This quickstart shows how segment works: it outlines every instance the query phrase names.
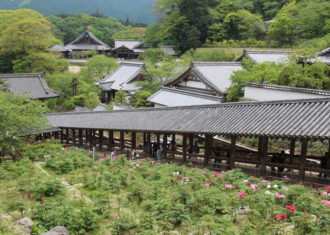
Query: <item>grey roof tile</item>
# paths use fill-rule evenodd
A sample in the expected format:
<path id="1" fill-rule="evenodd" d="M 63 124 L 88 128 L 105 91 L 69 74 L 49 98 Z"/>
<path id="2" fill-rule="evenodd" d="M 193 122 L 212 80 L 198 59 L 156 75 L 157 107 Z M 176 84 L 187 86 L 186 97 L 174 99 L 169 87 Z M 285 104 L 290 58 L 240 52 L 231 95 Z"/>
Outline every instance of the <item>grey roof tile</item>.
<path id="1" fill-rule="evenodd" d="M 47 117 L 53 127 L 74 128 L 109 129 L 113 130 L 134 131 L 139 131 L 177 133 L 191 133 L 248 136 L 265 136 L 281 138 L 299 138 L 330 139 L 330 98 L 319 99 L 261 102 L 252 102 L 226 103 L 215 105 L 209 105 L 178 107 L 154 108 L 118 111 L 75 113 L 67 113 L 49 114 Z"/>
<path id="2" fill-rule="evenodd" d="M 21 95 L 25 95 L 29 97 L 29 98 L 38 99 L 42 99 L 58 97 L 60 95 L 50 89 L 49 89 L 44 79 L 44 77 L 42 73 L 25 73 L 23 74 L 0 74 L 0 79 L 5 81 L 9 86 L 9 91 L 13 93 L 14 94 Z"/>
<path id="3" fill-rule="evenodd" d="M 93 33 L 88 30 L 84 31 L 79 37 L 70 43 L 65 46 L 65 49 L 70 50 L 110 50 L 111 48 L 106 44 L 96 37 Z M 86 37 L 89 40 L 85 41 Z"/>
<path id="4" fill-rule="evenodd" d="M 270 62 L 279 63 L 285 63 L 289 61 L 289 57 L 294 53 L 290 51 L 272 50 L 245 50 L 244 49 L 243 54 L 238 60 L 238 61 L 242 61 L 243 58 L 246 58 L 251 60 L 256 63 Z"/>

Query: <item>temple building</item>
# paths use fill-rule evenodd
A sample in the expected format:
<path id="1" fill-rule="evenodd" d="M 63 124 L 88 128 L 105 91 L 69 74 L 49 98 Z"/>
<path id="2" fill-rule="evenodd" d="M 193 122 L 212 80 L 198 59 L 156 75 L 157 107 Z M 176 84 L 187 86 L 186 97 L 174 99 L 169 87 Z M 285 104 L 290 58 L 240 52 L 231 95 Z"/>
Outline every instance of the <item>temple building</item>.
<path id="1" fill-rule="evenodd" d="M 112 51 L 112 54 L 115 58 L 132 59 L 136 58 L 148 48 L 144 46 L 142 41 L 138 40 L 115 40 L 115 47 Z"/>
<path id="2" fill-rule="evenodd" d="M 289 51 L 271 50 L 248 50 L 244 49 L 243 51 L 243 55 L 237 59 L 238 62 L 242 62 L 245 59 L 251 60 L 254 63 L 262 63 L 266 62 L 281 63 L 285 63 L 289 61 L 290 57 L 290 56 L 294 53 Z"/>
<path id="3" fill-rule="evenodd" d="M 187 70 L 182 73 L 179 77 L 164 85 L 166 87 L 161 89 L 147 100 L 155 104 L 155 106 L 186 106 L 193 105 L 212 104 L 225 102 L 226 98 L 227 89 L 231 86 L 231 82 L 230 78 L 233 74 L 235 72 L 243 69 L 240 62 L 193 62 Z"/>
<path id="4" fill-rule="evenodd" d="M 134 62 L 122 62 L 119 68 L 111 74 L 105 77 L 105 78 L 96 84 L 102 89 L 101 102 L 108 103 L 112 101 L 117 91 L 122 90 L 126 92 L 130 95 L 134 94 L 140 87 L 136 83 L 143 80 L 142 70 L 143 71 L 145 67 L 144 63 Z"/>
<path id="5" fill-rule="evenodd" d="M 246 83 L 244 90 L 244 100 L 249 101 L 266 101 L 289 100 L 309 99 L 316 98 L 325 98 L 330 97 L 330 91 L 323 90 L 319 90 L 303 88 L 292 87 L 266 84 Z"/>
<path id="6" fill-rule="evenodd" d="M 62 53 L 63 57 L 67 58 L 72 57 L 85 51 L 95 51 L 99 54 L 105 54 L 110 53 L 111 49 L 109 46 L 96 37 L 93 33 L 86 29 L 79 37 L 70 43 L 64 46 L 60 45 L 56 45 L 50 48 L 51 51 L 57 51 Z"/>
<path id="7" fill-rule="evenodd" d="M 13 93 L 13 94 L 26 96 L 33 99 L 44 100 L 59 97 L 59 94 L 51 90 L 47 85 L 45 81 L 43 73 L 23 73 L 21 74 L 0 74 L 0 80 L 3 80 L 7 86 L 9 92 Z"/>

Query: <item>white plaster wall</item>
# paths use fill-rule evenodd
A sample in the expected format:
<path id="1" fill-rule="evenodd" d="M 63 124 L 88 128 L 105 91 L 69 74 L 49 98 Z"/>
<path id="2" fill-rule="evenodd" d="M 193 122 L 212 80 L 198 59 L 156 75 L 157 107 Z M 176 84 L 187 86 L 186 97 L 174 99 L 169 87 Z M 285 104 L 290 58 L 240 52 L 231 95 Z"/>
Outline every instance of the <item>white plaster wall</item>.
<path id="1" fill-rule="evenodd" d="M 313 98 L 325 98 L 326 96 L 319 95 L 313 94 L 303 93 L 287 91 L 269 89 L 254 87 L 245 87 L 244 95 L 244 99 L 245 98 L 261 101 L 285 100 L 287 100 L 306 99 Z"/>
<path id="2" fill-rule="evenodd" d="M 206 89 L 206 85 L 204 83 L 196 81 L 186 81 L 188 82 L 183 82 L 179 83 L 179 85 L 193 88 L 199 88 Z"/>

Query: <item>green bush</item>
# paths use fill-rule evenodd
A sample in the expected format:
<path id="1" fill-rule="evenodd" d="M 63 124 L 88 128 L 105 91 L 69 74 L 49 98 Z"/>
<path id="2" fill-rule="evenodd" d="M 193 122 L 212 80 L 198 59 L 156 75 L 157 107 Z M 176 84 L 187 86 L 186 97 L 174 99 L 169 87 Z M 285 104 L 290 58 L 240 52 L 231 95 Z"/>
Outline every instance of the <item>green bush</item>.
<path id="1" fill-rule="evenodd" d="M 46 198 L 44 197 L 50 197 L 62 194 L 63 193 L 65 189 L 64 187 L 59 180 L 55 179 L 47 178 L 43 179 L 40 179 L 35 182 L 33 189 L 33 196 L 35 200 L 42 200 Z"/>

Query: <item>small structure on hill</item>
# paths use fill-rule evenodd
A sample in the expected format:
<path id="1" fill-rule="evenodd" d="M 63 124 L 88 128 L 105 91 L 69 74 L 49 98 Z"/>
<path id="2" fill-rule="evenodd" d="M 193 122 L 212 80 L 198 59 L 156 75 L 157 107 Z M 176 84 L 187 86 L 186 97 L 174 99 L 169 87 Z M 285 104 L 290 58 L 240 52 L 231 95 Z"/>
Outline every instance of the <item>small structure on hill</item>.
<path id="1" fill-rule="evenodd" d="M 151 97 L 148 100 L 158 106 L 178 106 L 193 105 L 212 104 L 224 102 L 226 99 L 226 93 L 231 84 L 230 76 L 235 72 L 243 69 L 240 62 L 193 62 L 188 69 L 183 72 L 179 77 L 164 85 L 168 88 L 176 88 L 174 89 L 161 89 Z M 171 92 L 178 99 L 164 99 L 164 97 L 168 97 Z"/>
<path id="2" fill-rule="evenodd" d="M 44 100 L 46 99 L 59 97 L 59 94 L 49 89 L 44 78 L 43 73 L 24 73 L 20 74 L 0 74 L 0 80 L 3 80 L 8 86 L 8 91 L 14 94 L 19 95 L 24 95 L 30 98 L 35 99 Z"/>
<path id="3" fill-rule="evenodd" d="M 145 67 L 144 63 L 136 62 L 122 62 L 120 67 L 115 71 L 111 74 L 107 76 L 96 84 L 102 89 L 101 102 L 108 103 L 113 100 L 117 91 L 121 90 L 126 91 L 130 95 L 136 92 L 140 88 L 137 84 L 138 81 L 142 81 L 143 77 L 142 72 Z"/>
<path id="4" fill-rule="evenodd" d="M 266 84 L 246 83 L 244 90 L 244 100 L 262 101 L 291 100 L 305 99 L 318 98 L 323 98 L 330 97 L 330 91 L 302 88 L 283 86 Z"/>
<path id="5" fill-rule="evenodd" d="M 99 54 L 105 54 L 110 53 L 111 49 L 110 47 L 99 39 L 91 32 L 87 29 L 79 36 L 79 37 L 70 43 L 64 46 L 58 45 L 53 46 L 53 47 L 49 49 L 52 51 L 57 51 L 62 53 L 63 57 L 68 58 L 73 57 L 78 54 L 80 54 L 85 51 L 95 51 Z"/>
<path id="6" fill-rule="evenodd" d="M 176 56 L 176 53 L 173 47 L 174 46 L 168 45 L 162 45 L 158 47 L 167 55 Z"/>
<path id="7" fill-rule="evenodd" d="M 251 60 L 255 63 L 271 62 L 276 63 L 284 63 L 288 62 L 290 57 L 290 56 L 294 53 L 289 51 L 271 50 L 248 50 L 244 49 L 243 51 L 243 55 L 236 60 L 240 62 L 241 62 L 245 59 Z"/>

